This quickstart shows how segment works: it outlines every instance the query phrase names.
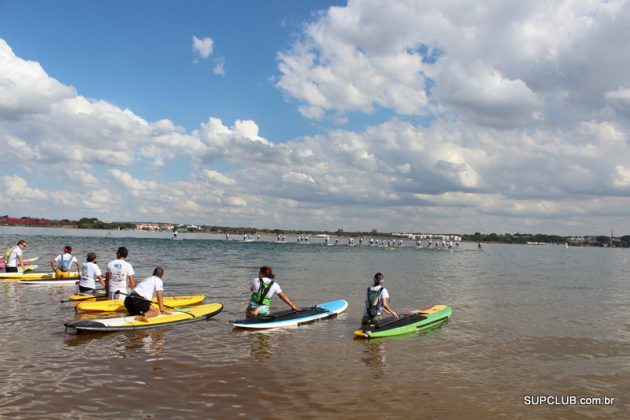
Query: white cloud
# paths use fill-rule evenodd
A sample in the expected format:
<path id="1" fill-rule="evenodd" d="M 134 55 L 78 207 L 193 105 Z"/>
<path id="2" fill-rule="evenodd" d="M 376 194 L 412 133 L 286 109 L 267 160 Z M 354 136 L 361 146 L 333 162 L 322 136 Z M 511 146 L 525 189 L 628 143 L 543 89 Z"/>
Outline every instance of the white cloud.
<path id="1" fill-rule="evenodd" d="M 440 78 L 441 82 L 435 90 L 436 97 L 443 99 L 443 104 L 450 106 L 458 112 L 464 115 L 469 123 L 502 127 L 514 127 L 515 125 L 532 123 L 534 113 L 540 109 L 541 104 L 536 94 L 530 90 L 522 80 L 509 80 L 497 70 L 488 67 L 482 63 L 471 63 L 465 71 L 457 65 L 450 66 Z"/>
<path id="2" fill-rule="evenodd" d="M 34 199 L 39 200 L 46 199 L 49 195 L 45 191 L 38 189 L 29 187 L 28 183 L 24 178 L 17 176 L 4 176 L 0 178 L 0 186 L 2 193 L 3 200 L 6 204 L 11 200 L 32 200 Z"/>
<path id="3" fill-rule="evenodd" d="M 291 171 L 282 175 L 281 178 L 283 182 L 288 183 L 293 183 L 302 184 L 309 183 L 314 184 L 315 182 L 314 178 L 310 175 L 304 173 Z"/>
<path id="4" fill-rule="evenodd" d="M 125 190 L 135 198 L 139 198 L 141 194 L 149 189 L 149 183 L 143 182 L 134 178 L 131 174 L 121 171 L 117 169 L 113 169 L 108 171 L 111 178 L 119 184 Z"/>
<path id="5" fill-rule="evenodd" d="M 610 91 L 605 93 L 605 99 L 613 101 L 630 102 L 630 89 L 616 89 L 618 90 Z"/>
<path id="6" fill-rule="evenodd" d="M 77 170 L 73 168 L 72 170 L 68 169 L 63 169 L 63 178 L 67 179 L 70 182 L 84 188 L 93 188 L 97 186 L 99 182 L 98 178 L 90 172 L 82 170 Z"/>
<path id="7" fill-rule="evenodd" d="M 237 184 L 237 181 L 218 172 L 214 170 L 209 170 L 207 169 L 203 171 L 203 176 L 211 182 L 221 185 L 228 186 L 232 186 Z"/>
<path id="8" fill-rule="evenodd" d="M 108 220 L 156 219 L 179 222 L 297 228 L 464 231 L 507 232 L 528 229 L 553 233 L 593 233 L 600 224 L 630 231 L 626 213 L 630 200 L 630 105 L 627 76 L 630 72 L 630 50 L 621 36 L 630 24 L 630 9 L 616 2 L 570 1 L 551 6 L 544 1 L 472 4 L 364 1 L 332 8 L 316 16 L 289 50 L 278 53 L 279 78 L 276 83 L 304 116 L 315 121 L 355 122 L 356 113 L 365 113 L 363 128 L 319 130 L 319 134 L 277 143 L 268 127 L 246 118 L 224 121 L 212 115 L 191 132 L 167 119 L 152 122 L 103 100 L 86 98 L 46 74 L 40 64 L 17 58 L 5 42 L 0 43 L 0 162 L 16 174 L 0 178 L 0 199 L 6 212 L 31 215 L 30 209 L 46 207 L 49 217 L 65 217 L 70 210 L 107 215 Z M 50 203 L 48 197 L 58 191 L 64 185 L 64 199 Z M 9 200 L 20 190 L 29 194 Z"/>
<path id="9" fill-rule="evenodd" d="M 52 104 L 61 102 L 65 99 L 74 97 L 76 93 L 72 87 L 66 86 L 49 77 L 38 63 L 21 59 L 15 56 L 12 50 L 5 40 L 0 39 L 0 86 L 0 119 L 7 119 L 23 118 L 28 115 L 50 113 Z"/>
<path id="10" fill-rule="evenodd" d="M 230 206 L 237 207 L 247 207 L 247 201 L 240 197 L 228 197 L 223 201 L 226 205 Z"/>
<path id="11" fill-rule="evenodd" d="M 624 188 L 630 187 L 630 168 L 627 168 L 622 165 L 618 165 L 615 167 L 616 175 L 614 182 L 615 187 Z"/>
<path id="12" fill-rule="evenodd" d="M 192 45 L 193 51 L 196 55 L 198 55 L 200 59 L 207 59 L 213 52 L 214 41 L 211 37 L 199 38 L 193 35 L 193 41 Z"/>
<path id="13" fill-rule="evenodd" d="M 234 131 L 237 135 L 241 135 L 246 138 L 250 140 L 262 143 L 266 145 L 272 145 L 269 141 L 263 138 L 258 135 L 259 131 L 259 127 L 254 121 L 250 120 L 237 120 L 234 125 Z"/>
<path id="14" fill-rule="evenodd" d="M 289 50 L 278 53 L 279 88 L 299 103 L 299 113 L 308 118 L 321 121 L 327 114 L 350 111 L 371 113 L 378 108 L 388 109 L 402 116 L 453 115 L 465 119 L 468 124 L 506 128 L 519 127 L 543 120 L 570 125 L 601 109 L 604 99 L 618 102 L 626 99 L 627 74 L 630 46 L 619 36 L 630 21 L 629 10 L 622 2 L 602 2 L 595 0 L 566 1 L 550 7 L 547 1 L 533 1 L 519 4 L 497 0 L 478 5 L 445 2 L 426 4 L 411 0 L 397 1 L 395 8 L 386 0 L 350 1 L 346 7 L 331 7 L 314 18 Z M 627 119 L 628 112 L 617 117 Z"/>
<path id="15" fill-rule="evenodd" d="M 225 76 L 226 72 L 225 71 L 225 60 L 223 57 L 219 57 L 221 58 L 216 59 L 214 63 L 213 71 L 214 75 Z"/>

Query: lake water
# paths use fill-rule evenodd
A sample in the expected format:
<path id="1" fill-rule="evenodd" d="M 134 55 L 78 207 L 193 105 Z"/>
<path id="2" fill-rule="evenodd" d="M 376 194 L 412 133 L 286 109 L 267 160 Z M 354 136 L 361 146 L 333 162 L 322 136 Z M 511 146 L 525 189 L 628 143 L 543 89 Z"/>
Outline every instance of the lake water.
<path id="1" fill-rule="evenodd" d="M 223 302 L 225 310 L 212 319 L 180 326 L 127 333 L 65 335 L 63 323 L 77 318 L 72 305 L 59 303 L 75 290 L 71 287 L 28 286 L 0 280 L 0 417 L 44 418 L 75 417 L 140 418 L 445 418 L 464 419 L 499 418 L 627 418 L 630 414 L 630 320 L 630 250 L 487 244 L 479 254 L 475 244 L 466 243 L 456 252 L 417 251 L 410 240 L 396 250 L 372 247 L 322 246 L 319 237 L 310 245 L 272 243 L 275 238 L 257 244 L 223 240 L 217 235 L 179 234 L 183 240 L 170 240 L 170 234 L 0 227 L 0 244 L 4 249 L 22 237 L 28 241 L 25 257 L 39 256 L 40 270 L 69 242 L 82 262 L 88 251 L 96 252 L 102 269 L 120 246 L 127 246 L 138 279 L 149 276 L 157 264 L 166 269 L 165 288 L 167 295 L 206 294 L 206 302 Z M 267 332 L 234 331 L 228 321 L 242 318 L 249 295 L 247 284 L 261 265 L 271 265 L 284 292 L 300 307 L 337 299 L 349 301 L 348 311 L 336 318 L 292 329 Z M 361 320 L 365 289 L 376 271 L 384 273 L 393 308 L 400 312 L 442 303 L 454 308 L 449 323 L 426 334 L 368 341 L 352 337 Z M 557 397 L 559 403 L 570 397 L 615 397 L 613 405 L 533 405 L 541 395 Z M 271 310 L 288 308 L 276 296 Z"/>

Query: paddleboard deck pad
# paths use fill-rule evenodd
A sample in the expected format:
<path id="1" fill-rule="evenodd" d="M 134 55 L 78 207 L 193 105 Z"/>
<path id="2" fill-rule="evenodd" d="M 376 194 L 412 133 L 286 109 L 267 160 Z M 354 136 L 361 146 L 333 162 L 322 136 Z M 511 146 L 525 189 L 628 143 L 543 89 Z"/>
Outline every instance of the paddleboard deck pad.
<path id="1" fill-rule="evenodd" d="M 248 319 L 234 321 L 233 325 L 235 328 L 252 329 L 266 329 L 296 326 L 335 316 L 347 309 L 348 303 L 344 300 L 338 300 L 319 304 L 312 307 L 304 308 L 294 311 L 292 310 L 282 311 L 267 315 L 261 315 L 257 317 Z"/>
<path id="2" fill-rule="evenodd" d="M 423 309 L 400 314 L 399 319 L 388 318 L 372 324 L 364 325 L 358 330 L 354 332 L 355 336 L 365 338 L 372 338 L 387 337 L 420 332 L 439 326 L 448 320 L 452 313 L 452 309 L 445 305 L 435 305 Z"/>
<path id="3" fill-rule="evenodd" d="M 126 307 L 124 305 L 124 300 L 101 300 L 99 301 L 88 301 L 80 302 L 76 305 L 76 309 L 86 312 L 107 312 L 126 311 Z M 204 295 L 193 295 L 189 296 L 166 296 L 163 298 L 163 302 L 166 307 L 180 307 L 197 304 L 203 301 L 205 297 Z M 153 302 L 157 307 L 157 298 L 153 298 Z"/>
<path id="4" fill-rule="evenodd" d="M 78 320 L 65 323 L 64 326 L 68 329 L 75 330 L 76 332 L 87 331 L 109 332 L 122 331 L 128 331 L 174 325 L 194 322 L 210 318 L 221 312 L 224 306 L 219 303 L 211 303 L 197 306 L 179 308 L 168 314 L 161 314 L 155 317 L 149 318 L 147 322 L 137 320 L 135 316 L 127 316 L 107 318 Z"/>

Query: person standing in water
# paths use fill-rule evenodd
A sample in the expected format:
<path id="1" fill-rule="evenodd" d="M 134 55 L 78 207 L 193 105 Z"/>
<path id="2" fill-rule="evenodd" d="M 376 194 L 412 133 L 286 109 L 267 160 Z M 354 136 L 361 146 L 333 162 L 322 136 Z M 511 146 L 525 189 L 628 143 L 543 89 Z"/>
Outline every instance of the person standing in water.
<path id="1" fill-rule="evenodd" d="M 123 247 L 119 247 L 117 251 L 117 258 L 111 261 L 107 266 L 105 284 L 105 289 L 109 299 L 124 299 L 127 292 L 127 283 L 129 283 L 129 288 L 133 289 L 135 287 L 134 278 L 135 273 L 131 264 L 126 261 L 128 254 L 127 248 Z"/>
<path id="2" fill-rule="evenodd" d="M 103 276 L 100 269 L 97 264 L 97 255 L 93 252 L 87 253 L 87 260 L 84 264 L 83 262 L 80 273 L 81 277 L 79 283 L 79 293 L 94 293 L 96 289 L 96 282 L 98 282 L 105 286 L 105 276 Z"/>
<path id="3" fill-rule="evenodd" d="M 5 271 L 8 273 L 15 273 L 19 272 L 19 267 L 21 267 L 23 271 L 25 267 L 23 256 L 23 250 L 27 247 L 26 240 L 19 240 L 16 246 L 7 251 L 5 255 Z"/>
<path id="4" fill-rule="evenodd" d="M 275 275 L 270 266 L 264 266 L 260 268 L 258 276 L 250 281 L 250 290 L 253 292 L 246 310 L 246 318 L 253 318 L 261 315 L 265 315 L 270 313 L 269 307 L 271 299 L 275 293 L 293 310 L 299 310 L 283 292 L 279 284 L 274 281 Z"/>
<path id="5" fill-rule="evenodd" d="M 362 325 L 371 324 L 382 319 L 383 311 L 398 319 L 397 313 L 393 311 L 389 305 L 389 294 L 387 290 L 384 286 L 384 276 L 379 272 L 374 275 L 373 281 L 373 285 L 367 288 L 367 294 L 365 302 L 365 308 L 362 320 Z"/>
<path id="6" fill-rule="evenodd" d="M 74 263 L 77 269 L 77 273 L 81 274 L 81 269 L 77 260 L 72 254 L 72 248 L 69 244 L 63 247 L 63 253 L 57 256 L 51 260 L 51 265 L 52 269 L 55 273 L 55 278 L 64 278 L 69 276 L 71 267 Z"/>

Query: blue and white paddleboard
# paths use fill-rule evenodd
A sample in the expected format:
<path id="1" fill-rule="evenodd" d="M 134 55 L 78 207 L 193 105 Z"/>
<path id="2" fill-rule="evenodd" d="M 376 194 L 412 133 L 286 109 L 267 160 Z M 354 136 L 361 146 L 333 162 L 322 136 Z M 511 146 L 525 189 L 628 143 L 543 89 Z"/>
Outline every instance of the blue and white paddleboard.
<path id="1" fill-rule="evenodd" d="M 234 328 L 257 329 L 262 329 L 279 328 L 297 326 L 318 320 L 328 318 L 336 315 L 346 310 L 348 306 L 348 302 L 344 300 L 337 300 L 319 304 L 312 307 L 304 308 L 297 311 L 290 310 L 278 312 L 272 314 L 259 316 L 255 318 L 233 321 Z"/>

